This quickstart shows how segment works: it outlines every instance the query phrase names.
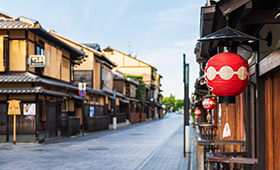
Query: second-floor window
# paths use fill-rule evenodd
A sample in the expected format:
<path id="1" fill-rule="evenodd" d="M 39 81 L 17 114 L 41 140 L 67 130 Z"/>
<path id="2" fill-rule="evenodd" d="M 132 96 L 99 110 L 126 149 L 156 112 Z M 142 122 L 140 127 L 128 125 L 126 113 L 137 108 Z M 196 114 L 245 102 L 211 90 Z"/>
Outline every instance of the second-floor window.
<path id="1" fill-rule="evenodd" d="M 151 77 L 152 75 L 152 80 L 155 80 L 156 78 L 156 73 L 154 69 L 152 69 L 152 73 Z"/>
<path id="2" fill-rule="evenodd" d="M 89 70 L 75 70 L 74 73 L 74 85 L 79 85 L 77 84 L 81 81 L 80 80 L 82 76 L 84 80 L 85 79 L 86 86 L 89 87 L 93 88 L 93 71 Z"/>
<path id="3" fill-rule="evenodd" d="M 36 44 L 36 50 L 35 54 L 38 55 L 45 55 L 44 42 L 42 41 L 38 41 Z"/>
<path id="4" fill-rule="evenodd" d="M 101 69 L 101 81 L 104 82 L 105 78 L 105 74 L 103 66 Z"/>

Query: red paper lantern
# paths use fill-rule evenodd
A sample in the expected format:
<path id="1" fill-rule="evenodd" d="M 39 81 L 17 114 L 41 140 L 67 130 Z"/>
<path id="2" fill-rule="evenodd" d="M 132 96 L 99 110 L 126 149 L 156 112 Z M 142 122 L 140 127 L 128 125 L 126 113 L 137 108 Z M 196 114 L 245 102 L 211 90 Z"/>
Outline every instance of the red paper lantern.
<path id="1" fill-rule="evenodd" d="M 213 109 L 215 106 L 215 100 L 212 98 L 204 98 L 202 102 L 202 105 L 204 109 L 209 110 Z"/>
<path id="2" fill-rule="evenodd" d="M 236 96 L 243 92 L 248 84 L 249 78 L 250 76 L 249 71 L 249 67 L 247 61 L 242 57 L 237 54 L 229 52 L 225 53 L 220 53 L 214 56 L 207 62 L 205 70 L 205 77 L 207 81 L 207 85 L 210 91 L 214 94 L 218 96 Z"/>
<path id="3" fill-rule="evenodd" d="M 194 112 L 196 116 L 201 116 L 201 110 L 199 109 L 195 109 L 195 112 Z"/>

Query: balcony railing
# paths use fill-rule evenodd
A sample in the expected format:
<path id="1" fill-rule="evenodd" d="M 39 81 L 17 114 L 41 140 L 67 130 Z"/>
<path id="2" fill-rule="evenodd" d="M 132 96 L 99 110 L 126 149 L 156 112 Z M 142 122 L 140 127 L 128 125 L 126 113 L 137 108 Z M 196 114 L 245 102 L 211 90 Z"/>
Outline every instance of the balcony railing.
<path id="1" fill-rule="evenodd" d="M 257 165 L 258 160 L 254 158 L 246 158 L 247 154 L 245 146 L 246 140 L 218 140 L 218 130 L 216 125 L 202 123 L 196 126 L 197 140 L 197 165 L 197 169 L 203 170 L 207 168 L 208 170 L 217 169 L 219 170 L 221 166 L 225 169 L 242 169 L 244 164 L 245 169 L 251 169 Z M 242 146 L 242 152 L 220 152 L 221 146 L 227 146 L 230 145 L 238 145 Z"/>

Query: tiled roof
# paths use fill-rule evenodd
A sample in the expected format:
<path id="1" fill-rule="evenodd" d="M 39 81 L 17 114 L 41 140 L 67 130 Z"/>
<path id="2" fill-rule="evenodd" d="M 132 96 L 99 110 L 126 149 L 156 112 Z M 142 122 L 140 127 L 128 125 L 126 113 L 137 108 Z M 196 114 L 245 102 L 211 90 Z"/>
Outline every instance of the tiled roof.
<path id="1" fill-rule="evenodd" d="M 0 93 L 3 94 L 15 94 L 22 93 L 20 94 L 36 93 L 42 93 L 43 89 L 42 87 L 26 87 L 24 88 L 0 88 Z"/>
<path id="2" fill-rule="evenodd" d="M 6 29 L 9 28 L 34 28 L 36 25 L 37 27 L 35 28 L 40 28 L 41 27 L 39 23 L 37 21 L 24 17 L 15 18 L 11 18 L 3 17 L 5 18 L 0 18 L 0 28 Z"/>
<path id="3" fill-rule="evenodd" d="M 82 44 L 91 48 L 97 51 L 101 52 L 101 49 L 99 44 L 95 43 L 82 43 Z"/>
<path id="4" fill-rule="evenodd" d="M 29 28 L 34 26 L 27 23 L 19 21 L 11 20 L 0 20 L 0 28 Z"/>
<path id="5" fill-rule="evenodd" d="M 69 97 L 69 95 L 64 93 L 48 90 L 46 90 L 42 87 L 22 87 L 24 88 L 18 87 L 20 88 L 0 88 L 0 94 L 44 94 L 56 96 Z"/>
<path id="6" fill-rule="evenodd" d="M 4 74 L 0 75 L 0 83 L 32 83 L 39 82 L 44 84 L 56 86 L 63 87 L 67 88 L 74 91 L 78 91 L 78 87 L 73 85 L 62 82 L 55 80 L 48 79 L 46 78 L 42 78 L 34 74 L 27 72 L 28 73 L 20 74 Z M 102 90 L 98 90 L 90 88 L 87 88 L 87 92 L 93 94 L 101 95 L 105 96 L 107 94 Z M 34 90 L 32 93 L 36 93 Z M 4 93 L 2 92 L 0 92 L 0 93 Z M 44 91 L 46 91 L 45 89 Z"/>
<path id="7" fill-rule="evenodd" d="M 42 28 L 39 22 L 35 20 L 24 17 L 15 18 L 13 17 L 6 17 L 8 16 L 1 17 L 1 15 L 4 15 L 0 11 L 0 29 L 28 29 L 32 32 L 53 43 L 57 45 L 70 52 L 71 56 L 72 59 L 76 60 L 80 60 L 84 57 L 85 53 L 84 52 L 69 45 L 58 39 L 48 32 Z"/>
<path id="8" fill-rule="evenodd" d="M 139 102 L 139 100 L 134 98 L 126 97 L 126 99 L 128 99 L 130 101 L 135 102 Z"/>
<path id="9" fill-rule="evenodd" d="M 88 93 L 90 93 L 100 95 L 106 96 L 106 93 L 104 91 L 90 88 L 88 88 L 86 89 Z"/>
<path id="10" fill-rule="evenodd" d="M 0 82 L 3 83 L 21 82 L 39 82 L 39 78 L 36 76 L 29 73 L 24 73 L 26 74 L 21 74 L 5 75 L 0 75 Z"/>

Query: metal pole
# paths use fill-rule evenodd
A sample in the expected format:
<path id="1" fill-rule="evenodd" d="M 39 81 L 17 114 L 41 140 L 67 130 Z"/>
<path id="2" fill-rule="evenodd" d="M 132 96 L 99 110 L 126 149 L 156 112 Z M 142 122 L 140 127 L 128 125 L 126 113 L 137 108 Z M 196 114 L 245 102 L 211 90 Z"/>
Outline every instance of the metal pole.
<path id="1" fill-rule="evenodd" d="M 83 122 L 82 129 L 82 136 L 84 136 L 84 131 L 85 127 L 84 129 L 85 125 L 85 112 L 84 108 L 85 110 L 84 105 L 84 97 L 82 97 L 82 124 Z"/>
<path id="2" fill-rule="evenodd" d="M 186 56 L 187 55 L 183 54 L 183 59 L 184 75 L 183 73 L 184 79 L 183 77 L 184 81 L 184 157 L 187 155 L 185 154 L 190 152 L 189 145 L 189 65 L 190 64 L 186 63 Z"/>
<path id="3" fill-rule="evenodd" d="M 117 124 L 116 109 L 116 89 L 114 89 L 113 94 L 113 129 L 117 129 Z"/>
<path id="4" fill-rule="evenodd" d="M 15 146 L 16 143 L 16 115 L 13 115 L 13 142 Z"/>

